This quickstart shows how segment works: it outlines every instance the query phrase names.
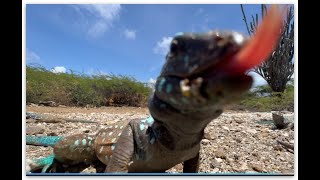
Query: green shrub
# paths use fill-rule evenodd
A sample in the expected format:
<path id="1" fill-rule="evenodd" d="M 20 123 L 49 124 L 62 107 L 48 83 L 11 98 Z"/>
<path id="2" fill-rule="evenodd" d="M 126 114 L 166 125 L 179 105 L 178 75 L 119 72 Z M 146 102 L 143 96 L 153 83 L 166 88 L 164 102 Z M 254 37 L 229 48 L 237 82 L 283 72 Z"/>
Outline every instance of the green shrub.
<path id="1" fill-rule="evenodd" d="M 287 86 L 286 90 L 282 93 L 278 93 L 272 92 L 270 88 L 267 86 L 262 86 L 258 87 L 256 91 L 252 92 L 248 92 L 244 97 L 242 101 L 238 102 L 242 109 L 244 109 L 258 111 L 266 111 L 281 110 L 285 110 L 294 111 L 294 86 L 292 85 L 287 85 Z M 270 95 L 266 96 L 261 96 L 262 93 L 270 93 Z"/>
<path id="2" fill-rule="evenodd" d="M 53 73 L 42 67 L 35 67 L 27 66 L 26 71 L 26 101 L 29 103 L 37 103 L 40 101 L 45 101 L 49 100 L 54 101 L 60 104 L 79 106 L 86 106 L 87 104 L 95 106 L 146 106 L 148 96 L 150 95 L 151 89 L 142 83 L 135 80 L 134 78 L 126 76 L 108 75 L 98 75 L 92 76 L 77 74 L 71 71 L 71 73 Z"/>

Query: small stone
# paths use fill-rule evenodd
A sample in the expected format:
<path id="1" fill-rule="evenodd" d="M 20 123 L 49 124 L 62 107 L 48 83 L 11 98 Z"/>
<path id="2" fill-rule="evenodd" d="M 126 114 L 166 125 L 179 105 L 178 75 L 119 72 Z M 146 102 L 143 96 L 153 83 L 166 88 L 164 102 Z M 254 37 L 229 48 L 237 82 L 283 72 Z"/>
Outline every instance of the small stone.
<path id="1" fill-rule="evenodd" d="M 203 138 L 208 140 L 212 140 L 215 139 L 213 135 L 211 133 L 207 132 L 206 133 L 205 131 L 204 136 Z"/>
<path id="2" fill-rule="evenodd" d="M 244 122 L 244 121 L 239 119 L 236 119 L 235 122 L 239 124 L 245 123 Z"/>
<path id="3" fill-rule="evenodd" d="M 248 170 L 248 166 L 247 163 L 243 162 L 245 163 L 242 163 L 239 169 L 240 171 L 244 171 Z"/>
<path id="4" fill-rule="evenodd" d="M 226 156 L 225 152 L 221 151 L 222 150 L 218 150 L 215 152 L 215 156 L 219 158 L 225 159 L 226 157 Z"/>
<path id="5" fill-rule="evenodd" d="M 206 139 L 202 139 L 202 141 L 201 141 L 203 145 L 206 145 L 210 143 L 210 140 Z"/>
<path id="6" fill-rule="evenodd" d="M 84 133 L 89 133 L 91 131 L 88 129 L 83 130 Z"/>
<path id="7" fill-rule="evenodd" d="M 279 145 L 274 145 L 273 148 L 274 150 L 278 151 L 282 150 L 282 147 Z"/>
<path id="8" fill-rule="evenodd" d="M 213 168 L 219 168 L 221 166 L 220 161 L 219 163 L 216 159 L 212 159 L 214 160 L 210 163 L 210 167 Z"/>
<path id="9" fill-rule="evenodd" d="M 252 134 L 256 134 L 258 132 L 254 129 L 247 129 L 247 133 L 248 132 Z"/>
<path id="10" fill-rule="evenodd" d="M 212 173 L 216 173 L 219 172 L 219 168 L 214 168 L 212 171 Z"/>
<path id="11" fill-rule="evenodd" d="M 51 132 L 46 135 L 50 136 L 57 136 L 59 135 L 55 132 Z"/>
<path id="12" fill-rule="evenodd" d="M 224 126 L 222 126 L 223 129 L 229 131 L 231 130 L 227 127 L 225 126 Z"/>
<path id="13" fill-rule="evenodd" d="M 45 129 L 41 127 L 35 126 L 31 127 L 27 127 L 26 130 L 26 134 L 29 135 L 43 134 L 45 131 Z"/>
<path id="14" fill-rule="evenodd" d="M 215 160 L 219 163 L 223 162 L 224 161 L 220 158 L 215 158 Z"/>
<path id="15" fill-rule="evenodd" d="M 251 164 L 251 168 L 255 171 L 259 172 L 263 172 L 263 169 L 261 165 L 259 164 Z"/>

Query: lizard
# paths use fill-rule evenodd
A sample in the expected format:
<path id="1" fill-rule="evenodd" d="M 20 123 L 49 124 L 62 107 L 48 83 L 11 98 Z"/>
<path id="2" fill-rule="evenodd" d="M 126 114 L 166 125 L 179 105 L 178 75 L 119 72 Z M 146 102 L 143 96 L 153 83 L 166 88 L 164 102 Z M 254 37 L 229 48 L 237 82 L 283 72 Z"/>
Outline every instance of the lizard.
<path id="1" fill-rule="evenodd" d="M 95 135 L 78 134 L 65 137 L 42 137 L 49 145 L 53 145 L 53 155 L 41 159 L 30 161 L 34 168 L 41 166 L 43 172 L 47 172 L 54 161 L 66 165 L 73 165 L 85 162 L 92 163 L 98 160 L 107 166 L 103 172 L 164 172 L 179 163 L 183 163 L 183 173 L 196 173 L 199 169 L 199 156 L 200 144 L 204 134 L 204 130 L 207 124 L 222 114 L 224 105 L 237 101 L 251 88 L 253 78 L 244 72 L 261 62 L 261 58 L 265 59 L 272 51 L 272 47 L 277 41 L 279 35 L 274 35 L 280 28 L 280 17 L 276 16 L 277 12 L 273 11 L 267 19 L 260 29 L 269 29 L 272 33 L 258 30 L 256 37 L 250 40 L 242 34 L 232 31 L 210 31 L 206 33 L 178 33 L 171 42 L 170 49 L 166 57 L 166 61 L 156 81 L 155 88 L 148 101 L 148 106 L 150 114 L 149 118 L 131 120 L 126 126 L 115 125 L 106 129 L 102 129 Z M 246 58 L 251 58 L 248 64 Z M 263 44 L 262 48 L 257 44 Z M 33 142 L 28 144 L 37 144 Z M 259 42 L 262 37 L 263 41 Z M 46 161 L 50 163 L 42 163 Z"/>
<path id="2" fill-rule="evenodd" d="M 46 115 L 42 115 L 37 113 L 31 112 L 26 112 L 26 118 L 29 119 L 33 119 L 40 122 L 54 123 L 71 122 L 89 123 L 96 123 L 98 122 L 82 119 L 75 119 L 63 118 L 57 117 Z"/>

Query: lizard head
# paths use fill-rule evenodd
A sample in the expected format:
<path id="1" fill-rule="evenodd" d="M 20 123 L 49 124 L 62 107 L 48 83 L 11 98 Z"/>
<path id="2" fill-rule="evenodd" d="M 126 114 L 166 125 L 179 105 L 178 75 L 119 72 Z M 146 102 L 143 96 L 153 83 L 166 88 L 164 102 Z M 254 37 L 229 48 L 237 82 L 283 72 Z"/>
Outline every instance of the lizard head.
<path id="1" fill-rule="evenodd" d="M 219 31 L 210 31 L 206 33 L 178 33 L 171 42 L 170 46 L 170 50 L 166 57 L 166 63 L 162 70 L 161 75 L 166 76 L 175 76 L 183 78 L 190 78 L 202 76 L 204 74 L 210 73 L 215 70 L 215 66 L 221 63 L 226 61 L 240 50 L 248 40 L 248 38 L 241 34 L 237 32 Z"/>
<path id="2" fill-rule="evenodd" d="M 173 39 L 170 46 L 170 50 L 166 57 L 166 62 L 162 69 L 161 76 L 159 77 L 167 77 L 167 80 L 171 78 L 180 80 L 179 84 L 182 97 L 180 98 L 189 99 L 190 103 L 199 107 L 202 105 L 207 106 L 211 104 L 216 104 L 220 102 L 224 103 L 234 99 L 251 87 L 252 82 L 252 78 L 244 73 L 239 73 L 235 75 L 225 70 L 224 65 L 232 60 L 235 55 L 248 43 L 249 38 L 237 32 L 219 31 L 212 31 L 200 34 L 190 33 L 180 33 L 175 37 Z M 180 109 L 188 108 L 187 104 L 181 106 L 182 102 L 178 104 Z M 172 105 L 175 106 L 175 102 L 168 102 Z"/>
<path id="3" fill-rule="evenodd" d="M 209 106 L 206 102 L 218 104 L 221 103 L 222 105 L 239 98 L 242 93 L 247 91 L 252 86 L 252 78 L 246 74 L 246 71 L 258 65 L 263 61 L 268 58 L 276 45 L 280 36 L 282 21 L 283 16 L 280 11 L 276 6 L 272 6 L 260 25 L 252 38 L 247 37 L 237 32 L 229 31 L 212 31 L 200 34 L 194 33 L 179 33 L 173 39 L 170 46 L 170 50 L 166 57 L 166 61 L 162 69 L 160 77 L 167 77 L 179 79 L 180 88 L 181 92 L 185 97 L 192 98 L 196 101 L 200 101 L 205 106 Z"/>

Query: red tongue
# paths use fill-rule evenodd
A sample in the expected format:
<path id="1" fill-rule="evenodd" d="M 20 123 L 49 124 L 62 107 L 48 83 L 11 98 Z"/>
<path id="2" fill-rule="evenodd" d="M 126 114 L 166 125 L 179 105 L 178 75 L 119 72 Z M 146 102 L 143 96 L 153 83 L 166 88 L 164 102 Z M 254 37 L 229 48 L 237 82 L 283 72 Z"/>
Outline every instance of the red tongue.
<path id="1" fill-rule="evenodd" d="M 262 24 L 260 24 L 253 38 L 236 54 L 234 56 L 230 62 L 223 67 L 228 73 L 243 73 L 248 70 L 258 65 L 268 58 L 271 53 L 273 52 L 273 48 L 276 46 L 281 34 L 280 31 L 282 24 L 282 20 L 283 14 L 276 5 L 272 5 L 267 14 L 264 18 Z"/>

